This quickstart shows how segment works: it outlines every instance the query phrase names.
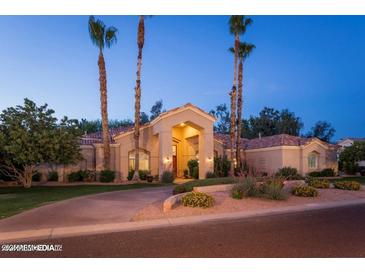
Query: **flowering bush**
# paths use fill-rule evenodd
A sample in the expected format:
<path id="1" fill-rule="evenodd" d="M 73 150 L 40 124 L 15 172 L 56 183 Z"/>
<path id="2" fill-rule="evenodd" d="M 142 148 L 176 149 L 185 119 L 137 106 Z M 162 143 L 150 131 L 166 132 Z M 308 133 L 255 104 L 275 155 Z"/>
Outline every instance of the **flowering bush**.
<path id="1" fill-rule="evenodd" d="M 306 181 L 307 182 L 309 186 L 316 188 L 326 189 L 330 187 L 330 184 L 328 180 L 322 180 L 309 177 Z"/>
<path id="2" fill-rule="evenodd" d="M 190 192 L 182 197 L 182 203 L 184 206 L 193 207 L 198 207 L 205 208 L 212 207 L 214 203 L 214 201 L 213 197 L 205 193 L 197 192 Z"/>
<path id="3" fill-rule="evenodd" d="M 352 190 L 356 191 L 360 190 L 361 184 L 355 181 L 342 181 L 334 183 L 334 187 L 338 189 L 348 190 Z"/>
<path id="4" fill-rule="evenodd" d="M 317 189 L 311 186 L 298 186 L 294 188 L 292 193 L 294 194 L 292 195 L 303 197 L 314 197 L 318 196 L 318 192 Z"/>

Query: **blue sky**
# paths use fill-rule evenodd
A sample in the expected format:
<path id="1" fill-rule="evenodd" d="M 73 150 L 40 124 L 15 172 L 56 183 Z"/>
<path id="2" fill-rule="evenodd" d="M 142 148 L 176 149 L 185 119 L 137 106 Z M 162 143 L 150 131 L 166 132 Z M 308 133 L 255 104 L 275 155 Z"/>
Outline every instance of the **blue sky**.
<path id="1" fill-rule="evenodd" d="M 336 129 L 335 140 L 347 136 L 365 137 L 365 117 L 363 110 L 365 99 L 365 16 L 253 16 L 254 23 L 242 39 L 255 44 L 257 48 L 245 64 L 244 87 L 244 117 L 257 114 L 265 105 L 279 109 L 288 108 L 303 119 L 305 133 L 317 120 L 328 120 Z M 0 110 L 21 103 L 26 96 L 40 104 L 47 102 L 59 117 L 66 115 L 72 118 L 96 119 L 100 117 L 98 81 L 97 50 L 90 41 L 87 30 L 87 16 L 0 16 L 0 31 L 2 39 L 0 46 Z M 233 38 L 228 31 L 228 16 L 155 16 L 146 20 L 146 35 L 142 73 L 142 110 L 148 112 L 155 101 L 162 98 L 167 109 L 190 102 L 208 111 L 218 104 L 229 102 L 228 92 L 232 84 L 233 58 L 227 50 L 233 43 Z M 133 110 L 137 51 L 136 36 L 138 16 L 98 16 L 108 25 L 119 28 L 118 43 L 110 49 L 105 50 L 108 80 L 109 118 L 133 118 Z"/>

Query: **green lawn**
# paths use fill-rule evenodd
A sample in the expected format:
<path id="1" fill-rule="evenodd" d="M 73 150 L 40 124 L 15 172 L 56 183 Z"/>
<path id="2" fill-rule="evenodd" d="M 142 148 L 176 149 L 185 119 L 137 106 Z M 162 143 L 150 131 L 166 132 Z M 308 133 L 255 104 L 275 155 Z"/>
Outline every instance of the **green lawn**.
<path id="1" fill-rule="evenodd" d="M 356 181 L 364 185 L 365 185 L 365 176 L 361 176 L 363 177 L 350 177 L 346 178 L 334 179 L 329 180 L 333 182 L 342 181 Z"/>
<path id="2" fill-rule="evenodd" d="M 105 192 L 132 189 L 137 189 L 141 188 L 163 186 L 163 184 L 146 184 L 140 183 L 140 184 L 104 186 L 89 186 L 91 185 L 79 186 L 60 187 L 56 186 L 52 187 L 41 186 L 28 189 L 21 187 L 8 187 L 0 188 L 0 219 L 2 219 L 19 213 L 26 210 L 37 207 L 47 203 L 58 201 L 80 196 Z"/>

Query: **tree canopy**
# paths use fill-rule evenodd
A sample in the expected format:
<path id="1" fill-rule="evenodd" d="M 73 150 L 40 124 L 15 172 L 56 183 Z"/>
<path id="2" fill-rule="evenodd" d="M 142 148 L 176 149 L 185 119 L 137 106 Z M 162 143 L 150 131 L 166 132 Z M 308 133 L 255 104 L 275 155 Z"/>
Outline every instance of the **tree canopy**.
<path id="1" fill-rule="evenodd" d="M 66 116 L 59 121 L 54 116 L 54 111 L 48 108 L 47 104 L 38 107 L 33 101 L 25 98 L 23 106 L 19 105 L 15 107 L 11 107 L 3 111 L 0 115 L 0 149 L 1 153 L 0 166 L 0 172 L 22 183 L 26 187 L 31 187 L 32 177 L 36 171 L 36 167 L 41 164 L 47 163 L 52 164 L 74 164 L 82 158 L 80 152 L 79 139 L 81 132 L 77 126 L 77 120 L 69 120 Z"/>
<path id="2" fill-rule="evenodd" d="M 339 169 L 349 174 L 353 174 L 357 172 L 358 170 L 358 162 L 364 160 L 365 160 L 365 142 L 353 142 L 355 143 L 351 146 L 347 147 L 340 153 L 339 160 Z"/>
<path id="3" fill-rule="evenodd" d="M 329 122 L 325 121 L 318 121 L 311 129 L 306 135 L 306 137 L 316 137 L 326 142 L 330 142 L 336 131 Z"/>

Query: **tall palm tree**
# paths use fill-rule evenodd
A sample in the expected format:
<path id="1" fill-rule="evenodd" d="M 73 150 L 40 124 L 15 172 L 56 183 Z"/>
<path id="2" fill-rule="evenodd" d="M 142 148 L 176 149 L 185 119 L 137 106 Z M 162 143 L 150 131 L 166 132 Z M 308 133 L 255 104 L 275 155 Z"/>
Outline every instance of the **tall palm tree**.
<path id="1" fill-rule="evenodd" d="M 144 16 L 140 16 L 139 18 L 137 38 L 138 51 L 137 64 L 137 74 L 135 92 L 135 123 L 134 130 L 135 152 L 135 170 L 133 180 L 138 181 L 139 179 L 139 150 L 140 122 L 141 96 L 141 76 L 142 56 L 142 52 L 144 44 L 145 30 L 144 20 Z"/>
<path id="2" fill-rule="evenodd" d="M 102 123 L 103 148 L 104 150 L 104 169 L 110 169 L 110 141 L 108 121 L 107 100 L 107 80 L 105 64 L 103 53 L 104 47 L 110 48 L 113 44 L 117 42 L 117 30 L 114 26 L 106 27 L 104 23 L 100 20 L 95 18 L 94 16 L 89 16 L 88 27 L 90 38 L 93 44 L 98 47 L 99 51 L 98 63 L 99 71 L 100 93 Z"/>
<path id="3" fill-rule="evenodd" d="M 230 93 L 231 101 L 231 125 L 230 129 L 231 155 L 232 164 L 231 165 L 231 175 L 234 176 L 234 163 L 236 159 L 234 151 L 235 147 L 236 135 L 236 107 L 237 77 L 238 50 L 239 45 L 240 41 L 240 35 L 244 34 L 248 25 L 252 24 L 252 19 L 248 18 L 243 15 L 232 15 L 229 21 L 230 33 L 234 35 L 235 39 L 234 46 L 234 71 L 233 84 L 232 89 Z"/>
<path id="4" fill-rule="evenodd" d="M 240 168 L 242 167 L 241 152 L 240 154 L 241 140 L 242 119 L 243 97 L 243 64 L 244 62 L 249 56 L 255 47 L 253 44 L 242 42 L 240 42 L 238 46 L 237 53 L 239 61 L 238 70 L 238 84 L 237 107 L 237 119 L 236 124 L 237 128 L 236 143 L 236 155 L 237 163 Z M 235 52 L 234 48 L 230 48 L 230 50 L 233 54 Z"/>

